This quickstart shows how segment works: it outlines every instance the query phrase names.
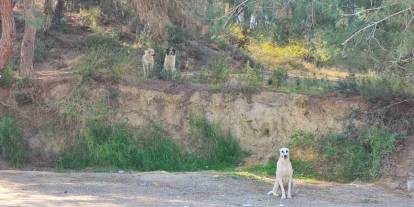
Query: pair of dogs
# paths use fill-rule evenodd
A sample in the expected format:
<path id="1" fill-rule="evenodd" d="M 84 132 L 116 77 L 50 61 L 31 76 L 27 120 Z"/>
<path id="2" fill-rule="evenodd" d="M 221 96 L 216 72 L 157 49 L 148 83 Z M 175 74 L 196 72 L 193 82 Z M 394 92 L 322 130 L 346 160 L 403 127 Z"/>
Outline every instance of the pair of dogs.
<path id="1" fill-rule="evenodd" d="M 142 60 L 143 68 L 144 78 L 147 79 L 151 73 L 154 67 L 154 62 L 155 50 L 151 48 L 149 48 L 144 51 L 144 55 L 142 56 Z M 175 72 L 176 70 L 175 66 L 176 64 L 176 51 L 174 48 L 170 47 L 171 48 L 166 49 L 166 53 L 164 61 L 164 70 L 171 72 Z"/>

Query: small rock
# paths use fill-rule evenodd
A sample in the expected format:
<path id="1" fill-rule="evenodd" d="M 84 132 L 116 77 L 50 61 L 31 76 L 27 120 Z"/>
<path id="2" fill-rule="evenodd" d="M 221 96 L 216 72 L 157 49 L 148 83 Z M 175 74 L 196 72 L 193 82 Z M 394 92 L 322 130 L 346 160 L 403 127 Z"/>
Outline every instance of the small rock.
<path id="1" fill-rule="evenodd" d="M 69 192 L 65 190 L 64 193 L 65 194 L 67 194 Z"/>
<path id="2" fill-rule="evenodd" d="M 121 174 L 126 173 L 124 172 L 126 171 L 120 170 L 117 172 Z"/>

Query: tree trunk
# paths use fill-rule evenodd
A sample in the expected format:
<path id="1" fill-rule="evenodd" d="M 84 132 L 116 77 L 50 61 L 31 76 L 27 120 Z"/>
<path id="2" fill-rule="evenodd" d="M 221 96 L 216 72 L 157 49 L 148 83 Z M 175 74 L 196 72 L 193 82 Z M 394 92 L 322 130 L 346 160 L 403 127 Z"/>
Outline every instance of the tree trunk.
<path id="1" fill-rule="evenodd" d="M 33 67 L 34 51 L 35 45 L 36 29 L 33 24 L 32 26 L 31 22 L 35 18 L 33 13 L 34 7 L 34 0 L 24 0 L 24 8 L 25 24 L 25 28 L 21 47 L 21 51 L 20 68 L 19 72 L 21 76 L 25 78 L 29 78 L 33 76 L 34 72 Z"/>
<path id="2" fill-rule="evenodd" d="M 46 34 L 50 28 L 52 23 L 53 13 L 53 11 L 52 0 L 44 0 L 44 12 L 43 12 L 46 18 L 45 21 L 43 28 L 43 32 Z"/>
<path id="3" fill-rule="evenodd" d="M 52 23 L 53 24 L 59 25 L 61 22 L 61 20 L 64 16 L 64 0 L 57 0 L 57 2 Z"/>
<path id="4" fill-rule="evenodd" d="M 0 69 L 4 68 L 8 63 L 12 55 L 13 51 L 13 43 L 15 32 L 14 22 L 13 11 L 13 4 L 12 0 L 0 0 L 0 18 L 2 29 L 1 31 L 2 33 L 0 41 Z"/>
<path id="5" fill-rule="evenodd" d="M 226 14 L 230 13 L 231 7 L 230 3 L 225 3 L 224 6 L 224 10 L 225 14 Z"/>

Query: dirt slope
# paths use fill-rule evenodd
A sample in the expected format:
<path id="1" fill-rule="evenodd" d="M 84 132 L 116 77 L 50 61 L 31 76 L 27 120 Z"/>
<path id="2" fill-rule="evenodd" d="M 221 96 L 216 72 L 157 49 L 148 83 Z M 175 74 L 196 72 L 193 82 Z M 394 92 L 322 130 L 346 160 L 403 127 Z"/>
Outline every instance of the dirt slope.
<path id="1" fill-rule="evenodd" d="M 407 187 L 407 180 L 414 180 L 414 136 L 410 136 L 405 139 L 397 148 L 396 153 L 392 154 L 385 162 L 383 173 L 384 181 L 391 187 L 397 187 L 406 191 Z"/>
<path id="2" fill-rule="evenodd" d="M 287 206 L 291 207 L 300 206 L 327 206 L 332 207 L 361 206 L 384 207 L 388 206 L 399 207 L 405 207 L 414 206 L 414 200 L 396 192 L 389 192 L 380 187 L 366 184 L 348 184 L 344 185 L 331 183 L 317 183 L 311 184 L 303 182 L 297 182 L 293 200 L 281 200 L 275 197 L 270 197 L 265 194 L 272 186 L 269 180 L 260 181 L 234 176 L 211 172 L 189 173 L 168 173 L 162 172 L 125 174 L 99 173 L 64 173 L 17 171 L 0 171 L 0 206 L 58 206 L 62 207 L 73 206 L 81 206 L 85 207 L 92 206 L 164 206 L 174 207 L 217 206 Z"/>

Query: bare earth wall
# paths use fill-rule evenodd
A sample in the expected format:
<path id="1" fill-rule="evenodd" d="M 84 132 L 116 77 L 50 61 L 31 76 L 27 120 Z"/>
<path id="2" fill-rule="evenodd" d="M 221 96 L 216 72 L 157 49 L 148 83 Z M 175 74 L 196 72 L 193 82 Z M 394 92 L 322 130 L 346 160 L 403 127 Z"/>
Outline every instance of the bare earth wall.
<path id="1" fill-rule="evenodd" d="M 189 143 L 185 139 L 190 129 L 189 121 L 191 114 L 204 114 L 209 120 L 219 124 L 224 130 L 229 131 L 239 139 L 243 149 L 250 151 L 251 155 L 246 161 L 247 165 L 263 163 L 276 154 L 277 149 L 288 144 L 292 134 L 299 130 L 309 131 L 322 134 L 341 130 L 341 122 L 352 110 L 366 107 L 363 101 L 355 98 L 319 97 L 296 94 L 291 94 L 267 92 L 249 96 L 225 93 L 210 93 L 206 91 L 197 91 L 190 94 L 182 92 L 177 94 L 165 93 L 166 92 L 120 86 L 120 109 L 117 117 L 127 120 L 131 125 L 141 126 L 151 121 L 160 121 L 164 126 L 169 134 L 178 142 L 188 147 Z"/>
<path id="2" fill-rule="evenodd" d="M 192 114 L 205 115 L 209 120 L 219 124 L 223 130 L 230 132 L 238 138 L 242 148 L 250 152 L 251 156 L 246 159 L 246 165 L 252 165 L 266 163 L 268 159 L 276 155 L 277 149 L 289 143 L 291 135 L 300 130 L 321 134 L 341 131 L 342 122 L 352 110 L 366 110 L 367 104 L 362 100 L 355 97 L 325 97 L 269 92 L 247 95 L 232 93 L 213 93 L 206 90 L 193 90 L 179 89 L 174 92 L 156 89 L 146 89 L 142 87 L 133 87 L 120 84 L 113 87 L 119 92 L 116 119 L 125 120 L 133 126 L 144 126 L 155 121 L 162 124 L 170 136 L 178 143 L 182 145 L 188 150 L 192 150 L 188 135 L 190 131 L 190 125 L 189 121 Z M 72 145 L 78 129 L 69 126 L 65 123 L 60 124 L 60 128 L 55 128 L 58 119 L 53 118 L 55 113 L 47 107 L 37 107 L 31 105 L 14 108 L 24 129 L 32 162 L 39 163 L 34 165 L 48 166 L 55 160 L 56 156 Z M 69 81 L 43 85 L 41 91 L 41 98 L 47 106 L 56 106 L 72 93 L 74 83 Z M 104 90 L 101 85 L 89 91 L 92 98 L 98 100 Z M 10 97 L 10 92 L 2 91 L 1 95 L 2 101 L 15 105 Z M 0 115 L 8 113 L 9 108 L 0 107 Z"/>

